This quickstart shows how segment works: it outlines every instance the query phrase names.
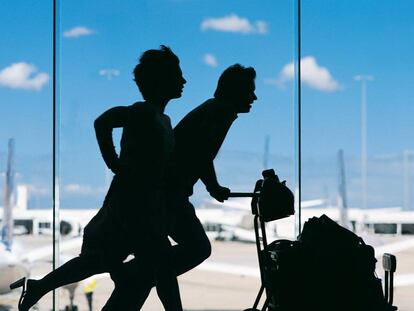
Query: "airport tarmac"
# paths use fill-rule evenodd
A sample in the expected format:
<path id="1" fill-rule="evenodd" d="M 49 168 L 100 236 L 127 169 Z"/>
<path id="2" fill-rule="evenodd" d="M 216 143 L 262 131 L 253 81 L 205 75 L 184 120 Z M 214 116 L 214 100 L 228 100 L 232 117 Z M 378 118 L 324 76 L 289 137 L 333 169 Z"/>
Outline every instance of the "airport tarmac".
<path id="1" fill-rule="evenodd" d="M 258 276 L 258 266 L 255 245 L 237 242 L 226 242 L 212 241 L 213 253 L 210 259 L 200 268 L 189 272 L 179 278 L 180 287 L 184 309 L 190 311 L 205 311 L 216 310 L 229 311 L 242 310 L 252 306 L 260 285 L 260 280 Z M 93 310 L 100 310 L 113 289 L 113 282 L 105 275 L 96 276 L 97 286 L 94 293 L 94 303 Z M 395 287 L 395 303 L 401 311 L 414 311 L 414 285 L 407 285 Z M 397 254 L 398 262 L 398 274 L 414 274 L 414 247 Z M 2 310 L 17 310 L 17 303 L 19 296 L 19 291 L 6 295 L 0 296 L 0 305 L 4 306 Z M 75 301 L 79 311 L 88 311 L 87 302 L 83 290 L 85 283 L 81 282 L 76 290 Z M 158 311 L 163 310 L 154 289 L 145 304 L 143 310 Z M 30 247 L 44 245 L 51 239 L 47 237 L 25 237 L 17 238 L 22 243 L 30 241 Z M 33 276 L 37 277 L 42 275 L 51 269 L 51 262 L 41 262 L 33 266 L 32 272 Z M 44 311 L 52 310 L 52 295 L 47 295 L 40 302 L 37 310 Z M 58 295 L 61 311 L 69 302 L 68 291 L 60 290 Z M 377 268 L 378 274 L 383 275 L 382 269 L 378 263 Z M 76 255 L 76 251 L 71 254 Z"/>

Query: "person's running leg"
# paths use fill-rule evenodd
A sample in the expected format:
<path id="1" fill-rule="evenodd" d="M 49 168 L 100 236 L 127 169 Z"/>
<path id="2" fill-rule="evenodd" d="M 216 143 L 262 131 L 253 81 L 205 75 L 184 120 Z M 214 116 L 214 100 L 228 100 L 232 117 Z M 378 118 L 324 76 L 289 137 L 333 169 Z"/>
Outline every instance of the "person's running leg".
<path id="1" fill-rule="evenodd" d="M 111 277 L 114 282 L 115 287 L 110 297 L 101 311 L 116 311 L 120 310 L 127 311 L 135 311 L 141 309 L 145 302 L 155 282 L 153 263 L 147 256 L 138 256 L 122 265 L 122 269 L 119 272 L 111 271 Z M 139 269 L 141 273 L 137 273 Z"/>
<path id="2" fill-rule="evenodd" d="M 166 311 L 182 311 L 182 306 L 179 288 L 177 280 L 177 275 L 174 269 L 173 264 L 173 260 L 171 256 L 171 246 L 168 240 L 168 246 L 157 249 L 154 253 L 155 254 L 154 259 L 155 264 L 154 267 L 154 277 L 157 293 Z"/>
<path id="3" fill-rule="evenodd" d="M 182 308 L 178 284 L 176 278 L 176 272 L 172 269 L 171 252 L 171 245 L 166 237 L 163 241 L 152 241 L 150 246 L 140 246 L 134 254 L 139 254 L 132 260 L 123 264 L 121 271 L 111 271 L 111 276 L 115 284 L 115 288 L 102 310 L 105 311 L 128 310 L 136 310 L 141 308 L 148 296 L 152 288 L 156 286 L 158 295 L 166 311 L 181 311 Z"/>
<path id="4" fill-rule="evenodd" d="M 172 224 L 170 235 L 174 240 L 178 244 L 171 247 L 171 253 L 173 268 L 178 276 L 194 268 L 210 256 L 211 252 L 211 245 L 202 225 L 197 217 L 193 206 L 186 198 L 174 217 L 175 219 Z M 148 272 L 147 266 L 138 259 L 134 259 L 124 264 L 123 264 L 116 274 L 112 272 L 111 276 L 115 283 L 115 288 L 105 306 L 103 310 L 107 311 L 112 310 L 120 310 L 119 306 L 122 306 L 121 310 L 135 310 L 141 308 L 149 294 L 152 287 L 155 286 L 155 279 L 150 276 L 145 276 Z M 143 280 L 139 283 L 129 282 L 132 280 Z"/>
<path id="5" fill-rule="evenodd" d="M 174 268 L 178 276 L 194 268 L 200 264 L 211 255 L 211 244 L 200 221 L 197 217 L 193 206 L 187 197 L 180 208 L 179 208 L 169 235 L 178 244 L 173 246 L 172 255 Z"/>

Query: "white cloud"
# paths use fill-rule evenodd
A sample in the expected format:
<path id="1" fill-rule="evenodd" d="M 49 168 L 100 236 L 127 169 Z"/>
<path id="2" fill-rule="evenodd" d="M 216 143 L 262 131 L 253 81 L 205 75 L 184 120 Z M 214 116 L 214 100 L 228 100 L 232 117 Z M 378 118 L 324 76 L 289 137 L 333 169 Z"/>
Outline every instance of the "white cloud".
<path id="1" fill-rule="evenodd" d="M 64 192 L 68 194 L 83 195 L 99 195 L 105 192 L 105 188 L 103 187 L 93 187 L 89 185 L 84 185 L 73 183 L 72 184 L 68 184 L 63 187 Z"/>
<path id="2" fill-rule="evenodd" d="M 16 89 L 39 90 L 47 83 L 49 79 L 49 75 L 47 73 L 39 72 L 37 68 L 33 65 L 23 62 L 18 62 L 20 63 L 15 63 L 5 68 L 0 71 L 0 85 L 3 86 Z"/>
<path id="3" fill-rule="evenodd" d="M 233 13 L 227 16 L 219 18 L 208 18 L 204 19 L 201 25 L 201 29 L 205 31 L 210 29 L 213 30 L 225 32 L 234 32 L 246 34 L 258 33 L 259 34 L 265 34 L 268 32 L 267 23 L 263 21 L 259 20 L 252 24 L 247 18 L 243 18 Z"/>
<path id="4" fill-rule="evenodd" d="M 312 88 L 322 91 L 328 92 L 332 92 L 340 90 L 340 85 L 332 76 L 328 69 L 319 65 L 316 60 L 314 56 L 308 56 L 301 59 L 301 78 L 302 82 L 306 84 Z M 269 84 L 273 84 L 278 86 L 282 88 L 285 87 L 285 83 L 294 79 L 294 62 L 286 64 L 282 69 L 277 79 L 265 79 L 265 83 Z"/>
<path id="5" fill-rule="evenodd" d="M 94 33 L 94 31 L 86 27 L 82 26 L 78 26 L 64 32 L 63 35 L 64 37 L 69 38 L 76 38 L 82 36 L 86 36 L 90 35 Z"/>
<path id="6" fill-rule="evenodd" d="M 208 53 L 203 56 L 203 62 L 207 65 L 213 67 L 217 67 L 218 63 L 217 59 L 216 58 L 213 54 Z"/>
<path id="7" fill-rule="evenodd" d="M 104 76 L 109 80 L 113 79 L 111 78 L 120 75 L 120 70 L 116 69 L 103 69 L 99 70 L 99 75 Z"/>

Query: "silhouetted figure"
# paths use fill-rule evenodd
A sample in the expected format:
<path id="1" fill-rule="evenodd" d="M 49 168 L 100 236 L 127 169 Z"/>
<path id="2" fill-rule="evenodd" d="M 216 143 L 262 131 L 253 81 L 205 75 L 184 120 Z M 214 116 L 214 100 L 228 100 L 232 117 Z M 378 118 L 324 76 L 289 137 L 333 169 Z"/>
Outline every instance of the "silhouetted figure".
<path id="1" fill-rule="evenodd" d="M 186 82 L 182 75 L 178 57 L 167 47 L 161 46 L 160 50 L 147 50 L 141 57 L 139 63 L 134 70 L 134 77 L 137 85 L 145 100 L 129 106 L 117 107 L 108 110 L 95 120 L 95 127 L 97 138 L 102 155 L 106 164 L 115 174 L 102 207 L 85 228 L 81 254 L 39 280 L 28 280 L 26 290 L 22 293 L 23 299 L 19 306 L 19 311 L 28 310 L 46 293 L 65 284 L 74 283 L 98 273 L 107 272 L 114 272 L 121 267 L 127 256 L 132 253 L 139 258 L 144 271 L 134 282 L 135 286 L 140 282 L 147 283 L 146 279 L 156 280 L 158 294 L 166 310 L 177 311 L 182 310 L 176 275 L 171 269 L 169 258 L 170 243 L 167 237 L 165 202 L 165 172 L 171 160 L 174 142 L 174 138 L 169 117 L 164 114 L 165 107 L 171 99 L 181 97 L 183 87 Z M 115 152 L 112 137 L 112 128 L 123 126 L 120 155 Z"/>
<path id="2" fill-rule="evenodd" d="M 95 289 L 97 284 L 96 280 L 93 279 L 89 281 L 84 288 L 84 291 L 85 295 L 88 305 L 89 311 L 93 311 L 93 293 Z"/>
<path id="3" fill-rule="evenodd" d="M 192 269 L 209 257 L 211 252 L 211 245 L 188 197 L 193 194 L 193 186 L 200 179 L 205 185 L 209 193 L 221 203 L 228 198 L 230 190 L 220 185 L 217 179 L 213 162 L 226 136 L 229 129 L 239 113 L 246 113 L 250 111 L 252 104 L 257 98 L 255 94 L 255 70 L 236 64 L 226 69 L 221 75 L 213 98 L 208 100 L 185 116 L 174 129 L 175 144 L 174 157 L 175 167 L 170 171 L 168 188 L 170 194 L 168 198 L 169 234 L 178 244 L 172 247 L 172 257 L 173 269 L 179 275 Z M 114 278 L 116 287 L 103 310 L 136 310 L 141 308 L 155 282 L 150 279 L 146 287 L 141 283 L 138 289 L 132 280 L 143 274 L 145 266 L 134 260 L 124 264 L 122 269 L 115 270 L 118 275 Z"/>

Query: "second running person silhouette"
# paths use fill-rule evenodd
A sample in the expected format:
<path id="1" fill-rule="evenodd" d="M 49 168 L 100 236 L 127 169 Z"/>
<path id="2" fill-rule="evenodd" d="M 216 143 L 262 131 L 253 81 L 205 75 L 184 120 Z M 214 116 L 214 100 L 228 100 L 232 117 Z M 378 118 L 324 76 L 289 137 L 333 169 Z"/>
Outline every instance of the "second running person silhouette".
<path id="1" fill-rule="evenodd" d="M 189 198 L 193 193 L 194 184 L 200 179 L 212 197 L 221 202 L 227 199 L 230 192 L 228 188 L 221 186 L 218 182 L 214 165 L 214 160 L 231 126 L 239 113 L 248 113 L 257 98 L 255 92 L 255 83 L 256 71 L 251 67 L 244 67 L 238 63 L 227 68 L 220 76 L 213 98 L 209 99 L 186 115 L 177 125 L 174 129 L 175 144 L 174 155 L 174 161 L 175 165 L 169 175 L 167 212 L 169 221 L 169 235 L 178 244 L 173 246 L 171 254 L 173 269 L 179 275 L 192 269 L 209 257 L 211 252 L 211 245 L 190 201 Z M 155 280 L 148 280 L 147 286 L 143 286 L 142 281 L 137 287 L 136 279 L 145 274 L 145 265 L 141 265 L 138 258 L 124 264 L 122 269 L 117 270 L 117 277 L 113 278 L 116 286 L 110 298 L 102 310 L 107 311 L 141 309 L 151 289 L 156 284 Z"/>
<path id="2" fill-rule="evenodd" d="M 145 271 L 135 282 L 136 287 L 140 282 L 147 284 L 147 279 L 156 280 L 158 294 L 166 310 L 171 311 L 182 311 L 176 274 L 171 268 L 169 251 L 171 246 L 167 237 L 167 221 L 165 207 L 166 171 L 171 162 L 174 143 L 174 136 L 169 117 L 163 111 L 171 99 L 180 98 L 186 81 L 183 77 L 178 58 L 168 47 L 163 46 L 158 50 L 149 50 L 143 53 L 134 71 L 134 79 L 145 101 L 128 106 L 120 106 L 109 109 L 96 119 L 95 126 L 97 138 L 102 155 L 106 164 L 115 174 L 102 207 L 85 228 L 81 253 L 60 267 L 38 280 L 29 279 L 26 284 L 24 279 L 17 281 L 14 287 L 23 286 L 22 296 L 19 302 L 19 311 L 27 311 L 44 295 L 50 291 L 61 286 L 79 281 L 98 273 L 109 272 L 116 275 L 115 271 L 121 267 L 123 262 L 129 254 L 134 254 Z M 112 129 L 123 126 L 120 155 L 118 157 L 113 144 Z"/>

